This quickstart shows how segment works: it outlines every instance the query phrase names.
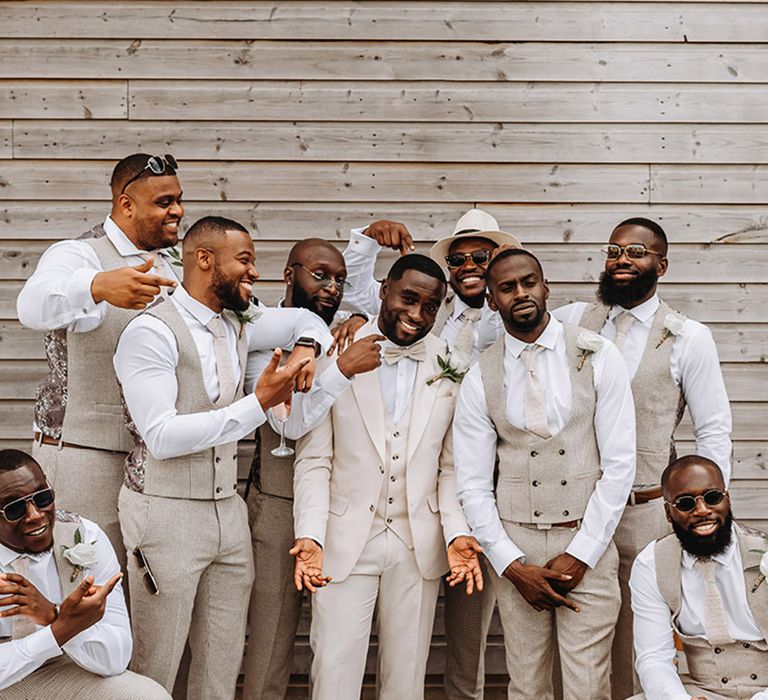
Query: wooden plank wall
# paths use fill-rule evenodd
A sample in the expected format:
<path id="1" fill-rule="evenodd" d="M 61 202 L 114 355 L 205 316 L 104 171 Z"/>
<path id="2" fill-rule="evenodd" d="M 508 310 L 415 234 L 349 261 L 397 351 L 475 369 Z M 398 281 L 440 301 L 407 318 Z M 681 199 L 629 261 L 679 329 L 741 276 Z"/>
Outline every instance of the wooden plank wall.
<path id="1" fill-rule="evenodd" d="M 756 522 L 768 518 L 767 438 L 768 256 L 768 2 L 635 2 L 551 1 L 507 2 L 192 1 L 0 2 L 0 409 L 0 446 L 28 445 L 33 388 L 45 370 L 40 335 L 21 328 L 15 317 L 15 297 L 43 250 L 54 240 L 74 236 L 104 216 L 108 203 L 107 176 L 115 160 L 135 150 L 176 154 L 187 203 L 187 224 L 204 213 L 222 213 L 247 223 L 256 238 L 261 276 L 259 295 L 268 302 L 278 297 L 281 266 L 292 240 L 316 234 L 343 244 L 350 227 L 386 217 L 406 222 L 422 247 L 449 231 L 458 214 L 474 204 L 489 210 L 541 257 L 552 285 L 554 303 L 590 298 L 602 264 L 599 248 L 617 221 L 634 214 L 661 221 L 671 239 L 670 267 L 662 293 L 678 309 L 710 325 L 717 340 L 734 413 L 734 505 L 737 516 Z M 682 450 L 690 449 L 691 433 L 686 424 L 680 432 Z"/>

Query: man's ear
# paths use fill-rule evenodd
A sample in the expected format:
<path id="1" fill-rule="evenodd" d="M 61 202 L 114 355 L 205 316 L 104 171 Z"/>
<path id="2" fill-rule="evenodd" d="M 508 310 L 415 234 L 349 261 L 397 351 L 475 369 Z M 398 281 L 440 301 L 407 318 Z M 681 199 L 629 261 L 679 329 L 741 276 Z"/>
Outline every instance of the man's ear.
<path id="1" fill-rule="evenodd" d="M 668 522 L 671 523 L 673 522 L 670 512 L 670 506 L 665 501 L 664 505 L 665 515 Z"/>
<path id="2" fill-rule="evenodd" d="M 380 287 L 379 296 L 382 300 L 386 297 L 388 288 L 388 279 L 386 279 L 381 283 Z"/>
<path id="3" fill-rule="evenodd" d="M 284 283 L 288 286 L 292 285 L 295 272 L 294 268 L 286 266 L 284 269 L 283 278 Z"/>
<path id="4" fill-rule="evenodd" d="M 543 285 L 545 290 L 545 295 L 543 299 L 548 300 L 550 295 L 550 291 L 548 283 L 548 280 L 544 279 L 543 281 Z"/>
<path id="5" fill-rule="evenodd" d="M 658 276 L 661 277 L 665 274 L 668 268 L 668 259 L 665 257 L 661 258 L 660 257 L 657 267 Z"/>
<path id="6" fill-rule="evenodd" d="M 487 291 L 486 297 L 489 308 L 493 311 L 497 311 L 499 310 L 497 305 L 496 304 L 492 294 L 490 291 Z"/>
<path id="7" fill-rule="evenodd" d="M 194 252 L 195 263 L 199 269 L 207 271 L 213 268 L 215 260 L 213 252 L 204 248 L 197 248 Z"/>
<path id="8" fill-rule="evenodd" d="M 121 215 L 128 219 L 133 218 L 135 211 L 135 206 L 131 197 L 125 193 L 118 196 L 116 204 Z"/>

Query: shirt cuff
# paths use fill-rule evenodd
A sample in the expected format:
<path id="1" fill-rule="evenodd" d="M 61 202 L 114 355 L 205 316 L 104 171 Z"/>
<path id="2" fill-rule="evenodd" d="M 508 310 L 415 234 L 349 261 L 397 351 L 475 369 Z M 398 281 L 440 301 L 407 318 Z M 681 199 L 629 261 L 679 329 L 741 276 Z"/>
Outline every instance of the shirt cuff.
<path id="1" fill-rule="evenodd" d="M 235 402 L 231 406 L 236 409 L 243 423 L 252 423 L 254 429 L 266 422 L 267 418 L 264 410 L 261 406 L 257 397 L 254 390 L 254 392 Z"/>
<path id="2" fill-rule="evenodd" d="M 318 380 L 322 388 L 331 396 L 335 399 L 339 397 L 344 391 L 352 385 L 353 379 L 348 378 L 342 373 L 338 367 L 338 361 L 331 364 L 322 374 Z"/>
<path id="3" fill-rule="evenodd" d="M 363 228 L 351 229 L 348 249 L 355 252 L 360 255 L 368 257 L 378 255 L 382 248 L 374 238 L 367 236 L 363 233 L 367 227 L 361 227 Z"/>
<path id="4" fill-rule="evenodd" d="M 587 564 L 590 568 L 594 568 L 604 553 L 607 545 L 600 541 L 594 539 L 580 529 L 574 536 L 565 551 L 572 556 Z"/>
<path id="5" fill-rule="evenodd" d="M 309 534 L 300 534 L 295 537 L 296 540 L 301 539 L 310 539 L 316 542 L 320 547 L 324 549 L 324 543 L 323 539 L 315 535 Z"/>
<path id="6" fill-rule="evenodd" d="M 56 640 L 49 625 L 36 631 L 24 638 L 22 642 L 26 653 L 31 658 L 42 663 L 63 653 Z"/>
<path id="7" fill-rule="evenodd" d="M 98 270 L 83 268 L 73 272 L 67 284 L 66 293 L 66 297 L 71 309 L 75 312 L 76 316 L 85 316 L 93 314 L 100 304 L 105 304 L 108 302 L 104 301 L 98 303 L 94 300 L 91 292 L 91 288 L 94 277 L 99 274 Z"/>
<path id="8" fill-rule="evenodd" d="M 446 544 L 446 548 L 457 538 L 461 536 L 469 537 L 473 535 L 468 531 L 459 530 L 452 533 L 445 538 Z"/>
<path id="9" fill-rule="evenodd" d="M 486 555 L 497 574 L 501 577 L 508 566 L 513 562 L 524 557 L 524 552 L 510 540 L 499 543 L 492 548 L 486 550 Z"/>

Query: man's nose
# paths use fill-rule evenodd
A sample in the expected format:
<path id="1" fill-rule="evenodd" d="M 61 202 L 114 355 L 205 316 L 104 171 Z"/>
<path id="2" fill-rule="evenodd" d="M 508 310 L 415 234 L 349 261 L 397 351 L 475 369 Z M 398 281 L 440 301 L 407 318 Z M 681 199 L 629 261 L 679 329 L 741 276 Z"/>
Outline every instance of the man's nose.
<path id="1" fill-rule="evenodd" d="M 697 496 L 695 499 L 695 503 L 694 514 L 699 515 L 708 515 L 711 511 L 704 500 L 703 496 Z"/>

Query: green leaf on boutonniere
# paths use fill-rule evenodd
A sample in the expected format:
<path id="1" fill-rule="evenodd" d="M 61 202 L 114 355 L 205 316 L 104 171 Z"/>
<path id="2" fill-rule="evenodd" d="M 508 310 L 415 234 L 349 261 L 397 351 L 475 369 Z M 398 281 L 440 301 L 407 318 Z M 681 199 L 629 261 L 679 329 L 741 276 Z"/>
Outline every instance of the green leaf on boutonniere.
<path id="1" fill-rule="evenodd" d="M 78 527 L 75 531 L 74 536 L 74 541 L 75 545 L 82 543 L 82 536 L 79 528 Z"/>

